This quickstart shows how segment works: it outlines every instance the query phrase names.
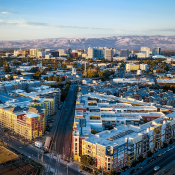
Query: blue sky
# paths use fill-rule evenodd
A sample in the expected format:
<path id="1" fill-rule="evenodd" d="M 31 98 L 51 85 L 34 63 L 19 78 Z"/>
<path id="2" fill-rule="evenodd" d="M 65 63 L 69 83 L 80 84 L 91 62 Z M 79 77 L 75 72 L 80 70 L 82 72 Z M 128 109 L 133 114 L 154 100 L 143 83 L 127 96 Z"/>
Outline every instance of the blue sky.
<path id="1" fill-rule="evenodd" d="M 0 0 L 0 40 L 10 40 L 33 39 L 55 38 L 59 38 L 66 37 L 64 38 L 83 37 L 105 37 L 112 36 L 135 35 L 175 35 L 175 0 Z"/>

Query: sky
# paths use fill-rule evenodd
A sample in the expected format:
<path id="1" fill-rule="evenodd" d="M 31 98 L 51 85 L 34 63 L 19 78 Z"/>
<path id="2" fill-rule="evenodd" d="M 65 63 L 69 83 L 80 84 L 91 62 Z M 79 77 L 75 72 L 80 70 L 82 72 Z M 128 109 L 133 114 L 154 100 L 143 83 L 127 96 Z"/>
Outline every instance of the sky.
<path id="1" fill-rule="evenodd" d="M 88 37 L 86 38 L 95 37 L 97 38 L 102 37 L 118 36 L 139 35 L 161 35 L 166 36 L 175 35 L 175 0 L 0 0 L 0 40 L 14 40 L 56 38 L 81 38 Z"/>

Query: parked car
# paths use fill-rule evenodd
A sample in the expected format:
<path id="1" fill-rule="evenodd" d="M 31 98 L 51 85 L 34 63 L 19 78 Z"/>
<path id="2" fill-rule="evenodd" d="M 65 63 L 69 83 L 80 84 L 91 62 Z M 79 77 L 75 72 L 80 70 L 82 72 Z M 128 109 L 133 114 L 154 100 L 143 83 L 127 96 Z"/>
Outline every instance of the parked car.
<path id="1" fill-rule="evenodd" d="M 161 153 L 156 156 L 160 157 L 162 156 L 162 153 Z"/>
<path id="2" fill-rule="evenodd" d="M 160 167 L 159 166 L 155 166 L 154 169 L 156 171 L 160 169 Z"/>

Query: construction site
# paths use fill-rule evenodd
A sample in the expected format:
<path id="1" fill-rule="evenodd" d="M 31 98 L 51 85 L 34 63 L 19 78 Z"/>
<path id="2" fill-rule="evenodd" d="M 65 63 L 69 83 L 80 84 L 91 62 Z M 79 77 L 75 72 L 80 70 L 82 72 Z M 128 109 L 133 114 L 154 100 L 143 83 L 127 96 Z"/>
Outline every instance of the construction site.
<path id="1" fill-rule="evenodd" d="M 32 160 L 28 159 L 24 156 L 18 153 L 14 150 L 13 151 L 2 146 L 0 146 L 0 175 L 32 175 L 38 175 L 40 172 L 42 167 L 43 166 L 37 163 Z"/>

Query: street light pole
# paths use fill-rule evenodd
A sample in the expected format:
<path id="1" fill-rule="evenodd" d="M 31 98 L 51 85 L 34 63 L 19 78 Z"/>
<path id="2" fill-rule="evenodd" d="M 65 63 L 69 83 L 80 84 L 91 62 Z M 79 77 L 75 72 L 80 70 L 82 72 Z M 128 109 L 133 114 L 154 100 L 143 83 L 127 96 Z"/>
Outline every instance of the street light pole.
<path id="1" fill-rule="evenodd" d="M 67 175 L 68 175 L 68 163 L 67 165 Z"/>

